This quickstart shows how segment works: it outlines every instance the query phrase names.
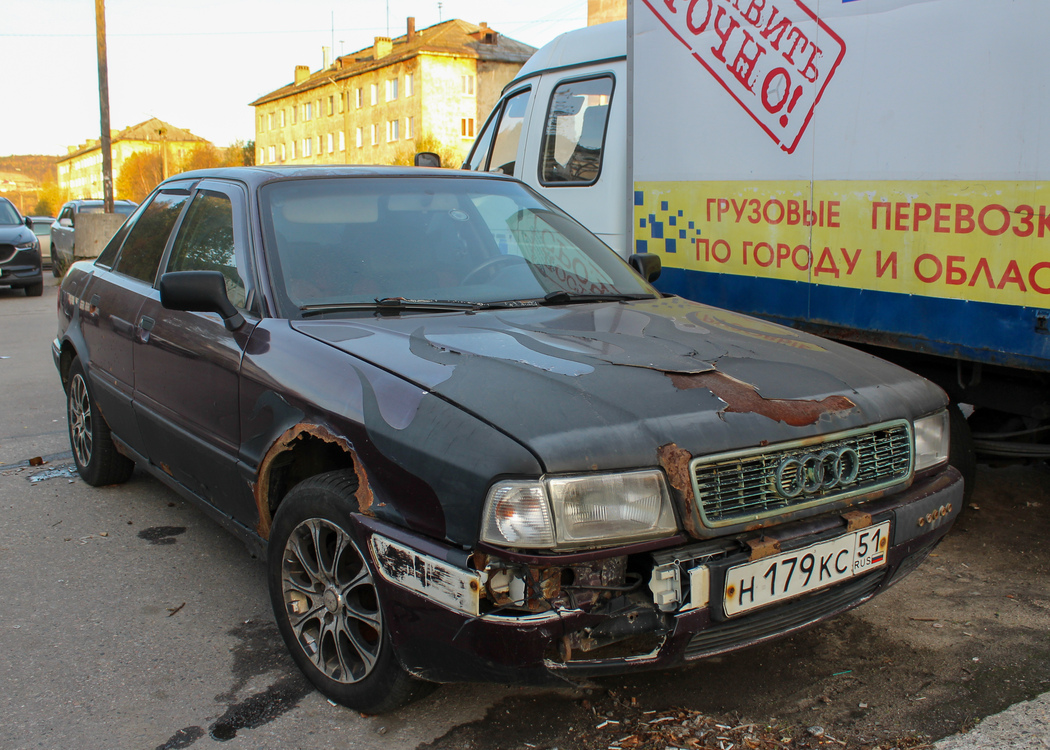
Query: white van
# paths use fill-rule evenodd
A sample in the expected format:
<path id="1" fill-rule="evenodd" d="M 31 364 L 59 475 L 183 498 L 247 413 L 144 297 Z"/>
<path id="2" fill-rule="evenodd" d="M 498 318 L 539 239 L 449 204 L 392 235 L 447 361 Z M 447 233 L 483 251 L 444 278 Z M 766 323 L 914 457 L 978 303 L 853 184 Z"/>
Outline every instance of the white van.
<path id="1" fill-rule="evenodd" d="M 1043 148 L 1050 116 L 1050 49 L 1043 30 L 1050 27 L 1050 2 L 1036 0 L 628 0 L 628 20 L 566 33 L 539 50 L 504 91 L 463 168 L 509 172 L 573 215 L 624 257 L 636 252 L 658 256 L 662 263 L 659 289 L 861 345 L 937 381 L 956 402 L 977 406 L 982 433 L 1031 429 L 1050 416 L 1050 148 Z M 1050 457 L 1050 448 L 1028 435 L 997 441 L 986 436 L 979 447 L 990 454 Z"/>

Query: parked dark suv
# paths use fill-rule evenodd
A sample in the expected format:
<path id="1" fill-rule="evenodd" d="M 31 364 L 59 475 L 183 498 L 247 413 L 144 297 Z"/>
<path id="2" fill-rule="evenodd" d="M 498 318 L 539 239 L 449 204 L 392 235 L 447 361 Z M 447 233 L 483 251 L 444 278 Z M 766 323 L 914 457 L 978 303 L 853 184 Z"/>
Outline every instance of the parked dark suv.
<path id="1" fill-rule="evenodd" d="M 104 200 L 76 199 L 64 204 L 56 220 L 52 223 L 50 233 L 50 257 L 52 274 L 56 277 L 60 277 L 73 261 L 75 256 L 75 227 L 78 214 L 104 212 Z M 137 204 L 127 200 L 115 200 L 113 212 L 128 216 L 135 210 Z"/>
<path id="2" fill-rule="evenodd" d="M 40 244 L 32 230 L 33 224 L 30 218 L 23 218 L 13 203 L 5 198 L 0 198 L 0 286 L 24 289 L 27 296 L 40 296 L 43 291 L 43 283 L 40 248 Z"/>
<path id="3" fill-rule="evenodd" d="M 123 481 L 137 464 L 264 552 L 276 623 L 297 665 L 328 697 L 367 713 L 392 709 L 436 682 L 480 680 L 558 684 L 609 673 L 680 665 L 796 631 L 870 599 L 915 568 L 948 530 L 961 506 L 963 481 L 948 463 L 949 419 L 944 392 L 916 375 L 838 343 L 655 291 L 660 259 L 643 254 L 624 261 L 567 215 L 511 177 L 445 170 L 329 167 L 220 169 L 183 174 L 162 183 L 94 261 L 75 263 L 62 281 L 54 355 L 68 398 L 69 433 L 78 472 L 92 486 Z"/>

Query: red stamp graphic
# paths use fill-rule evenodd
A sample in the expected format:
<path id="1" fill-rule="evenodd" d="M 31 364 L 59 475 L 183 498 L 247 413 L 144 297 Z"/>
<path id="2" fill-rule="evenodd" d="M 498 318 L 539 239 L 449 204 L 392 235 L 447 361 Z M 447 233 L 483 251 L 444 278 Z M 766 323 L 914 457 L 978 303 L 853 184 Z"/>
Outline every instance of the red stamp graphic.
<path id="1" fill-rule="evenodd" d="M 845 53 L 845 44 L 839 36 L 798 0 L 779 0 L 781 8 L 772 0 L 642 0 L 667 28 L 720 83 L 783 150 L 792 154 L 809 122 L 815 107 Z"/>

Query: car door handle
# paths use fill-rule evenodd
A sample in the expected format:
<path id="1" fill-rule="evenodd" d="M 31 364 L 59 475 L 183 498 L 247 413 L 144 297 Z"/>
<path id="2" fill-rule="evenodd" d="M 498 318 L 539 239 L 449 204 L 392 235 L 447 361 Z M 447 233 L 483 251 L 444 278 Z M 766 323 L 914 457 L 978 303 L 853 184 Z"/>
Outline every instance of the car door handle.
<path id="1" fill-rule="evenodd" d="M 137 332 L 139 341 L 144 344 L 149 343 L 151 331 L 155 324 L 155 320 L 147 316 L 142 316 L 140 319 Z"/>

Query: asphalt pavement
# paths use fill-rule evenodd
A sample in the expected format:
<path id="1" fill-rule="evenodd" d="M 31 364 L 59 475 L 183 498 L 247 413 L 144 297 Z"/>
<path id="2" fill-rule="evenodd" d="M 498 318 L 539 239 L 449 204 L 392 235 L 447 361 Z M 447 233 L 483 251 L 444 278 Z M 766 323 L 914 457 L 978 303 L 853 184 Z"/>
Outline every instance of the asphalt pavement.
<path id="1" fill-rule="evenodd" d="M 42 299 L 0 288 L 0 567 L 4 578 L 0 626 L 0 750 L 31 748 L 202 748 L 221 742 L 227 748 L 287 747 L 408 749 L 436 741 L 457 727 L 483 721 L 500 721 L 496 707 L 552 691 L 489 685 L 451 685 L 388 717 L 367 717 L 330 704 L 305 682 L 284 650 L 271 615 L 262 562 L 200 512 L 140 471 L 125 485 L 99 489 L 86 486 L 73 471 L 66 430 L 64 396 L 49 350 L 55 332 L 56 284 L 49 276 Z M 983 720 L 973 731 L 938 742 L 937 750 L 973 750 L 977 748 L 1048 749 L 1050 693 Z M 578 701 L 577 691 L 554 691 L 554 695 Z"/>

